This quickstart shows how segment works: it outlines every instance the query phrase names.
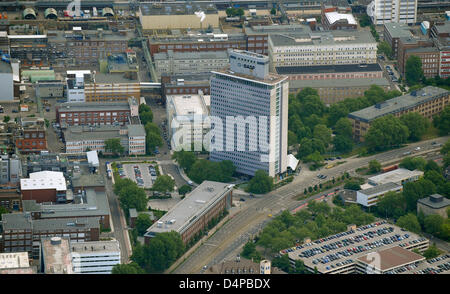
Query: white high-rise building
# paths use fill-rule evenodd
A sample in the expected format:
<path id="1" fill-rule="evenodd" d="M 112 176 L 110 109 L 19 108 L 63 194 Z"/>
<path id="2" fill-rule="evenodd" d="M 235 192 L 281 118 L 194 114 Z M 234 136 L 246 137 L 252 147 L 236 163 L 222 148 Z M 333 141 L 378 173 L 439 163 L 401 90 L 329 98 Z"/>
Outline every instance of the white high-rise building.
<path id="1" fill-rule="evenodd" d="M 373 0 L 367 7 L 367 13 L 371 18 L 373 23 L 377 25 L 393 22 L 404 23 L 411 24 L 416 23 L 417 13 L 417 8 L 418 0 Z"/>
<path id="2" fill-rule="evenodd" d="M 273 177 L 286 171 L 287 167 L 288 95 L 288 84 L 287 77 L 269 73 L 269 57 L 251 52 L 233 49 L 230 53 L 230 70 L 214 71 L 211 81 L 211 141 L 210 160 L 214 161 L 231 160 L 236 167 L 237 172 L 248 175 L 254 175 L 257 170 L 263 170 Z"/>

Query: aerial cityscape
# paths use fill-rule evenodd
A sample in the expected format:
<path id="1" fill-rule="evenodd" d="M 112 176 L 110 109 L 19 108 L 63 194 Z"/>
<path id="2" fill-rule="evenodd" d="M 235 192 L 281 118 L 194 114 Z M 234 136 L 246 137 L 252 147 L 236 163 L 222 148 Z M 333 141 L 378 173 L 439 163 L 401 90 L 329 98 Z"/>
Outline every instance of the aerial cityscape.
<path id="1" fill-rule="evenodd" d="M 450 274 L 450 1 L 434 0 L 221 0 L 207 1 L 3 0 L 0 9 L 0 274 L 178 274 L 182 278 L 201 275 L 204 281 L 184 280 L 176 287 L 211 290 L 215 287 L 208 277 L 269 274 L 282 279 L 284 275 L 337 274 Z M 250 280 L 223 280 L 222 288 L 270 288 L 269 278 Z"/>

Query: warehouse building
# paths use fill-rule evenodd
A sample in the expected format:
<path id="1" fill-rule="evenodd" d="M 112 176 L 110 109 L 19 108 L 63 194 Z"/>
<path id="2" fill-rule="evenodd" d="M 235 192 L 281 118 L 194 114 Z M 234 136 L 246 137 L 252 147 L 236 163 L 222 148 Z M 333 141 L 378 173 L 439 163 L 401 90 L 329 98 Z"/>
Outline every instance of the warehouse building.
<path id="1" fill-rule="evenodd" d="M 369 107 L 350 113 L 348 116 L 352 123 L 353 138 L 359 141 L 364 141 L 364 137 L 370 127 L 371 123 L 376 119 L 383 116 L 391 114 L 398 117 L 409 112 L 416 112 L 429 119 L 442 112 L 446 105 L 450 104 L 450 91 L 441 88 L 430 86 L 407 94 L 393 98 Z"/>
<path id="2" fill-rule="evenodd" d="M 209 222 L 213 219 L 221 215 L 226 210 L 230 210 L 232 203 L 232 191 L 233 185 L 218 182 L 208 181 L 204 181 L 166 213 L 162 218 L 151 226 L 144 235 L 146 244 L 151 242 L 151 238 L 155 237 L 158 233 L 174 231 L 180 234 L 182 241 L 186 244 L 190 242 L 194 237 L 207 227 Z"/>
<path id="3" fill-rule="evenodd" d="M 20 188 L 22 195 L 22 200 L 34 200 L 38 203 L 47 202 L 53 202 L 64 203 L 68 200 L 66 199 L 67 189 L 66 180 L 62 172 L 46 171 L 42 171 L 40 172 L 30 173 L 28 179 L 20 178 Z"/>

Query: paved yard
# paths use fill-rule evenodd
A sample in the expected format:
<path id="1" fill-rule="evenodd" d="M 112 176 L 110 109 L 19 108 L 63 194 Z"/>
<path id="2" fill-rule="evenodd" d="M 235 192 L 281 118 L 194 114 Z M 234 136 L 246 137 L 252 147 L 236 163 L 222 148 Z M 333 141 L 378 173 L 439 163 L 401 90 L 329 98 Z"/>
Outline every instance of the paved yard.
<path id="1" fill-rule="evenodd" d="M 145 163 L 138 163 L 136 164 L 123 164 L 123 166 L 124 172 L 126 177 L 136 182 L 136 178 L 134 168 L 136 166 L 138 167 L 141 173 L 141 176 L 144 182 L 144 184 L 143 188 L 151 188 L 153 184 L 153 181 L 149 172 L 148 166 L 151 164 Z"/>

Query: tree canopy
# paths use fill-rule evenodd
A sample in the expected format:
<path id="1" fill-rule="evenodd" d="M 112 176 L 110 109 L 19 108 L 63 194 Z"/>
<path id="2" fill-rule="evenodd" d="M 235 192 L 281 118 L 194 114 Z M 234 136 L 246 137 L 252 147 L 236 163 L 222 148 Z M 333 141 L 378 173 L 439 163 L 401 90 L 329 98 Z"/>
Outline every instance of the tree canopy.
<path id="1" fill-rule="evenodd" d="M 405 114 L 400 117 L 401 122 L 408 128 L 409 132 L 409 137 L 408 139 L 412 141 L 419 141 L 426 132 L 427 130 L 430 126 L 431 125 L 428 119 L 418 113 L 414 112 L 410 112 L 406 114 Z"/>
<path id="2" fill-rule="evenodd" d="M 119 264 L 115 265 L 112 269 L 112 274 L 145 274 L 145 271 L 137 264 L 138 263 L 132 262 L 128 264 Z"/>
<path id="3" fill-rule="evenodd" d="M 409 86 L 412 86 L 418 84 L 422 81 L 424 76 L 422 66 L 422 62 L 419 56 L 412 55 L 407 59 L 405 67 L 405 73 L 406 81 Z"/>
<path id="4" fill-rule="evenodd" d="M 365 139 L 367 143 L 369 151 L 382 151 L 397 146 L 404 144 L 409 136 L 409 131 L 407 127 L 402 123 L 400 119 L 395 117 L 392 115 L 388 115 L 375 119 L 374 121 L 366 134 Z"/>
<path id="5" fill-rule="evenodd" d="M 145 210 L 147 205 L 147 197 L 144 190 L 138 187 L 137 184 L 129 179 L 122 179 L 118 178 L 114 185 L 114 193 L 119 196 L 119 201 L 121 206 L 126 213 L 131 208 L 136 208 L 136 210 L 141 211 Z"/>
<path id="6" fill-rule="evenodd" d="M 152 224 L 153 223 L 149 215 L 144 213 L 140 213 L 137 218 L 135 222 L 135 225 L 138 232 L 138 234 L 142 236 L 146 231 Z"/>
<path id="7" fill-rule="evenodd" d="M 104 141 L 105 146 L 105 150 L 106 152 L 110 152 L 117 155 L 118 154 L 123 154 L 125 149 L 121 144 L 120 138 L 112 138 Z"/>
<path id="8" fill-rule="evenodd" d="M 264 170 L 259 170 L 257 171 L 256 171 L 254 176 L 249 182 L 246 191 L 249 192 L 257 194 L 264 194 L 271 191 L 273 188 L 273 178 L 268 175 Z"/>
<path id="9" fill-rule="evenodd" d="M 158 176 L 155 182 L 153 183 L 152 190 L 162 192 L 170 192 L 174 191 L 175 183 L 174 179 L 167 175 L 160 175 L 162 176 Z"/>

